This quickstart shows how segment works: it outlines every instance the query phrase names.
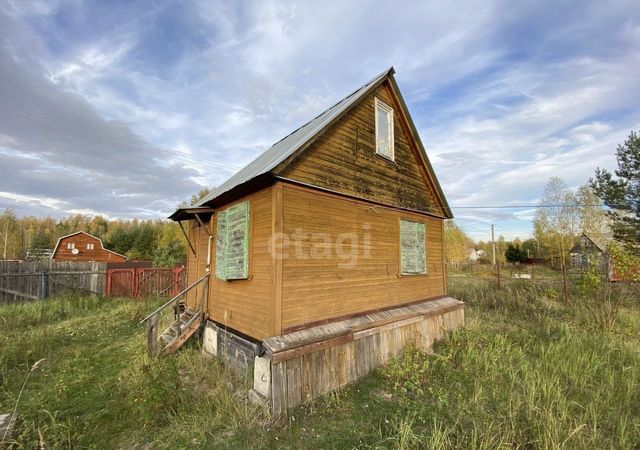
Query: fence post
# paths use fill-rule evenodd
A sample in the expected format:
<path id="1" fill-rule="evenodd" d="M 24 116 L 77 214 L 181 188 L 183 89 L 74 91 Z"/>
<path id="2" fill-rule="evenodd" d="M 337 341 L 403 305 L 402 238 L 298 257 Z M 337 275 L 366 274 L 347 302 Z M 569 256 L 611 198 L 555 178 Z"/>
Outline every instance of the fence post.
<path id="1" fill-rule="evenodd" d="M 106 271 L 106 275 L 105 296 L 109 297 L 110 295 L 111 297 L 111 283 L 112 269 L 107 269 Z"/>
<path id="2" fill-rule="evenodd" d="M 144 269 L 133 268 L 132 271 L 132 286 L 133 298 L 138 298 L 139 296 L 139 291 L 140 275 L 141 275 L 140 271 L 142 271 L 142 275 L 144 275 Z"/>
<path id="3" fill-rule="evenodd" d="M 47 298 L 48 296 L 48 275 L 46 271 L 44 271 L 40 273 L 40 299 L 43 300 Z"/>
<path id="4" fill-rule="evenodd" d="M 151 355 L 158 355 L 158 314 L 152 315 L 147 322 L 147 336 L 148 350 Z"/>

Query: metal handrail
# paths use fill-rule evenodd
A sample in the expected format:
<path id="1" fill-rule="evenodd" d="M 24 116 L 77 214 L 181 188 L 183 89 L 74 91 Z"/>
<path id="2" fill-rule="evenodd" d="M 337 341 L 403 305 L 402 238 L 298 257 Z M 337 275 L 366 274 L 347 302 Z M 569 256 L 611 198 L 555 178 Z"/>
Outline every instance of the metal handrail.
<path id="1" fill-rule="evenodd" d="M 141 324 L 145 322 L 158 313 L 169 306 L 186 293 L 206 279 L 212 274 L 207 273 L 201 277 L 178 294 L 159 307 L 139 322 Z"/>

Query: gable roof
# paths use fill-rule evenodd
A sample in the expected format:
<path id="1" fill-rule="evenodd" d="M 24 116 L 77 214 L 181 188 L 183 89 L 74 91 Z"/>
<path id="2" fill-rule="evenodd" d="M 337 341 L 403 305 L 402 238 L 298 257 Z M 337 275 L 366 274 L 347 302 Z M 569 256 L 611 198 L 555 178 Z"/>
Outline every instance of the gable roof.
<path id="1" fill-rule="evenodd" d="M 595 248 L 601 252 L 603 251 L 602 246 L 597 244 L 596 242 L 584 233 L 581 234 L 581 235 L 576 241 L 569 251 L 571 253 L 579 247 L 582 247 L 581 242 L 583 238 L 585 238 L 591 242 Z"/>
<path id="2" fill-rule="evenodd" d="M 276 143 L 194 205 L 193 207 L 201 207 L 213 202 L 225 194 L 253 180 L 270 175 L 273 170 L 297 152 L 306 149 L 310 143 L 326 129 L 338 120 L 363 98 L 370 93 L 386 80 L 390 80 L 392 87 L 397 96 L 413 135 L 416 141 L 424 163 L 435 187 L 440 200 L 444 207 L 444 215 L 448 218 L 453 218 L 452 213 L 430 163 L 423 145 L 393 76 L 395 72 L 394 68 L 390 67 L 332 106 Z M 183 209 L 179 209 L 168 218 L 175 220 L 182 220 L 185 216 Z"/>
<path id="3" fill-rule="evenodd" d="M 101 239 L 86 232 L 82 231 L 79 231 L 62 236 L 58 239 L 51 256 L 51 259 L 53 259 L 57 251 L 62 240 L 79 234 L 83 234 L 92 238 L 96 240 L 100 243 L 100 248 L 110 253 L 117 255 L 126 259 L 128 259 L 126 256 L 111 250 L 105 248 Z"/>

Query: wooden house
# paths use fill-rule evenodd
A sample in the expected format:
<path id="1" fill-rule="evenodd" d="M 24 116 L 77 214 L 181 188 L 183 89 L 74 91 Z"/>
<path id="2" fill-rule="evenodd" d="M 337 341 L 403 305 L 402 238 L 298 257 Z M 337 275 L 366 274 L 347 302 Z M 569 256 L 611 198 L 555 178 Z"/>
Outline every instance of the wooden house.
<path id="1" fill-rule="evenodd" d="M 576 241 L 569 251 L 570 255 L 571 268 L 585 270 L 591 265 L 597 262 L 599 264 L 603 251 L 593 240 L 583 233 Z"/>
<path id="2" fill-rule="evenodd" d="M 54 249 L 51 259 L 55 261 L 71 261 L 121 263 L 126 261 L 126 256 L 104 248 L 102 240 L 83 231 L 79 231 L 59 238 Z"/>
<path id="3" fill-rule="evenodd" d="M 617 266 L 615 257 L 612 256 L 606 247 L 605 243 L 601 242 L 597 243 L 584 233 L 583 233 L 576 241 L 569 251 L 571 264 L 571 268 L 584 271 L 595 267 L 608 281 L 615 282 L 629 281 L 636 278 L 636 274 L 640 273 L 640 268 L 635 268 L 622 270 Z M 625 277 L 621 272 L 627 273 Z"/>
<path id="4" fill-rule="evenodd" d="M 254 372 L 253 399 L 269 402 L 276 412 L 351 382 L 394 356 L 410 341 L 425 347 L 463 323 L 463 303 L 447 296 L 447 283 L 443 250 L 443 222 L 453 217 L 390 68 L 269 148 L 256 159 L 192 207 L 179 209 L 170 218 L 181 223 L 189 242 L 187 267 L 189 288 L 186 294 L 186 310 L 180 324 L 159 336 L 165 350 L 172 351 L 192 333 L 200 320 L 205 321 L 204 348 L 211 353 L 234 358 L 239 365 Z M 155 345 L 157 311 L 149 315 L 150 345 Z"/>
<path id="5" fill-rule="evenodd" d="M 570 257 L 570 264 L 572 269 L 586 270 L 593 266 L 599 266 L 605 262 L 603 258 L 604 250 L 589 237 L 583 233 L 576 241 L 569 251 Z"/>

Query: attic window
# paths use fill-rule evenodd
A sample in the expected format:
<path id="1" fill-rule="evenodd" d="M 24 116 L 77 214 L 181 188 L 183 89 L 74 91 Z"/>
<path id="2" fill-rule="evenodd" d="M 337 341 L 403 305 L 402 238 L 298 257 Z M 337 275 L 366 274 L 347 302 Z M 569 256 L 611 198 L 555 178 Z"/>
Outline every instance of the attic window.
<path id="1" fill-rule="evenodd" d="M 222 280 L 244 279 L 248 278 L 249 258 L 248 254 L 249 236 L 249 202 L 242 202 L 231 207 L 226 210 L 217 213 L 216 244 L 216 251 L 215 272 L 217 277 Z"/>
<path id="2" fill-rule="evenodd" d="M 75 243 L 67 243 L 67 249 L 69 249 L 70 250 L 75 248 Z"/>
<path id="3" fill-rule="evenodd" d="M 92 250 L 94 249 L 94 245 L 93 243 L 90 243 L 86 244 L 87 251 L 88 250 Z"/>
<path id="4" fill-rule="evenodd" d="M 400 263 L 402 275 L 418 275 L 427 273 L 426 266 L 425 228 L 425 223 L 410 221 L 400 219 Z"/>
<path id="5" fill-rule="evenodd" d="M 394 161 L 394 140 L 393 109 L 389 106 L 375 97 L 375 121 L 376 143 L 376 153 L 384 157 Z"/>

